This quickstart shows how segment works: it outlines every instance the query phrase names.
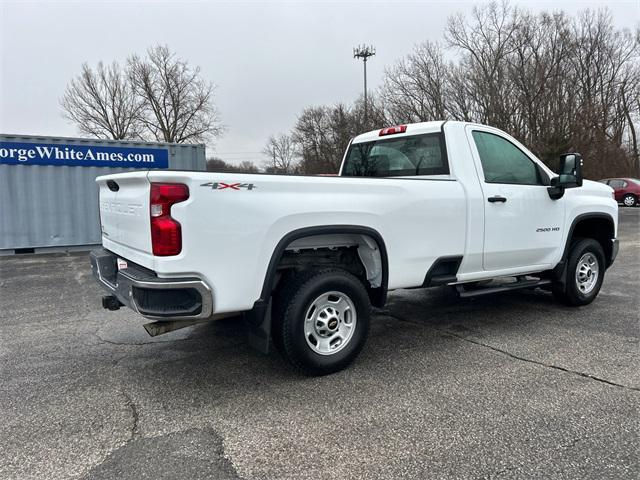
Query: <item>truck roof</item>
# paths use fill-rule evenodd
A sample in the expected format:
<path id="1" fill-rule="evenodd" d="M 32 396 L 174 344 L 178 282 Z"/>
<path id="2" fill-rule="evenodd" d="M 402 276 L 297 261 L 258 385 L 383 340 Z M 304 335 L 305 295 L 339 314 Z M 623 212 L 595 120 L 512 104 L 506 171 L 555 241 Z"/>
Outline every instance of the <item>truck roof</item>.
<path id="1" fill-rule="evenodd" d="M 429 122 L 425 122 L 405 124 L 407 128 L 405 132 L 393 134 L 393 138 L 418 134 L 439 132 L 444 122 L 445 121 L 431 121 Z M 354 138 L 352 143 L 359 143 L 378 140 L 380 139 L 380 133 L 381 129 L 377 129 L 359 135 Z"/>

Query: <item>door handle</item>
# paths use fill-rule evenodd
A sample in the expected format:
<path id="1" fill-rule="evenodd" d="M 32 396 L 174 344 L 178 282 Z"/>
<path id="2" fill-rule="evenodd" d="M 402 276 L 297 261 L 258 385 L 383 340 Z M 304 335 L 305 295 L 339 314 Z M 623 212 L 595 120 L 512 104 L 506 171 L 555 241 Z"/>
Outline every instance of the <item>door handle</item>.
<path id="1" fill-rule="evenodd" d="M 492 203 L 500 202 L 505 203 L 507 200 L 508 199 L 502 196 L 496 195 L 491 197 L 490 198 L 489 196 L 488 201 Z"/>

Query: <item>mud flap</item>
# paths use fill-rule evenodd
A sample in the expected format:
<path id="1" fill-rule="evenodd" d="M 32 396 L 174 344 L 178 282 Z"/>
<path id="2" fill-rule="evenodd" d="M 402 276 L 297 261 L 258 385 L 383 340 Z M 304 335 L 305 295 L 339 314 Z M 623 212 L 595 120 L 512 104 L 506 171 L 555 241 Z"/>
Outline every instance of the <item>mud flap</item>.
<path id="1" fill-rule="evenodd" d="M 271 319 L 272 301 L 270 298 L 268 302 L 256 302 L 252 310 L 244 314 L 245 322 L 247 326 L 248 336 L 248 342 L 250 346 L 264 354 L 268 354 L 270 350 L 271 336 Z"/>

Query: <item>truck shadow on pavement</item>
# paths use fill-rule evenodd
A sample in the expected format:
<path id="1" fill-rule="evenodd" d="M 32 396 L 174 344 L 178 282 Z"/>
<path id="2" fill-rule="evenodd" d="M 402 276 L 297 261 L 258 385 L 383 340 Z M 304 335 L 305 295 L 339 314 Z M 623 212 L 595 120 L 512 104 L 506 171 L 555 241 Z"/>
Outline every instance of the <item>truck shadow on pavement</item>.
<path id="1" fill-rule="evenodd" d="M 407 350 L 420 350 L 424 356 L 445 345 L 449 348 L 448 334 L 478 333 L 487 328 L 507 330 L 518 328 L 538 321 L 547 314 L 570 314 L 571 310 L 556 304 L 549 292 L 514 292 L 494 298 L 457 299 L 446 287 L 427 291 L 401 291 L 392 293 L 386 308 L 373 310 L 368 341 L 360 357 L 351 368 L 377 368 L 380 362 L 394 363 L 404 357 Z M 131 356 L 120 359 L 117 363 L 135 370 L 141 368 L 145 376 L 160 374 L 165 382 L 172 378 L 180 381 L 189 376 L 207 376 L 207 382 L 214 382 L 217 386 L 236 385 L 240 378 L 246 378 L 249 384 L 260 388 L 261 378 L 269 378 L 269 382 L 305 380 L 304 377 L 292 371 L 273 347 L 267 356 L 250 348 L 246 340 L 246 331 L 240 317 L 233 317 L 202 325 L 191 327 L 178 338 L 172 339 L 170 334 L 130 345 L 148 347 L 141 350 L 129 350 Z"/>

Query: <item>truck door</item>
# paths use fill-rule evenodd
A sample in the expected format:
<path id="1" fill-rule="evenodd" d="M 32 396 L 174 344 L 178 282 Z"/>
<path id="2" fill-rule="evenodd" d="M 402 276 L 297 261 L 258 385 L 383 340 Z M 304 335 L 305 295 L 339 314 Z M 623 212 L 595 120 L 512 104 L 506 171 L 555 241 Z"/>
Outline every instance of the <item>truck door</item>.
<path id="1" fill-rule="evenodd" d="M 483 193 L 485 218 L 484 229 L 483 268 L 488 271 L 525 267 L 550 267 L 555 260 L 563 237 L 565 206 L 564 199 L 552 200 L 547 193 L 549 177 L 546 171 L 509 137 L 494 129 L 468 126 L 467 133 Z"/>

